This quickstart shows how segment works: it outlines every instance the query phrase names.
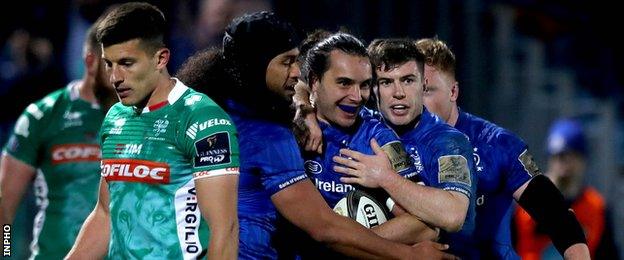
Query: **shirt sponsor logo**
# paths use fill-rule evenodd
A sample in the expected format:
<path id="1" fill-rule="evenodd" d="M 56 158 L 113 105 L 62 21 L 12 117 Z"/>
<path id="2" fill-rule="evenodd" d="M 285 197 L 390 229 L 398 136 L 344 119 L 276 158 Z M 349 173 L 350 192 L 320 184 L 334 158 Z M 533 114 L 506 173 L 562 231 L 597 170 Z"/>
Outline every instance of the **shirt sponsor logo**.
<path id="1" fill-rule="evenodd" d="M 107 182 L 114 181 L 137 182 L 155 184 L 167 184 L 170 180 L 170 167 L 166 163 L 134 159 L 107 159 L 102 160 L 101 169 L 101 176 L 105 178 Z"/>
<path id="2" fill-rule="evenodd" d="M 323 167 L 322 166 L 319 162 L 311 160 L 306 160 L 308 161 L 305 161 L 304 165 L 306 172 L 308 172 L 314 174 L 318 174 L 322 172 L 323 171 Z"/>
<path id="3" fill-rule="evenodd" d="M 460 155 L 446 155 L 438 158 L 438 178 L 440 183 L 448 182 L 459 183 L 471 186 L 470 169 L 469 171 L 467 160 L 464 156 Z"/>
<path id="4" fill-rule="evenodd" d="M 290 179 L 287 181 L 278 185 L 278 188 L 281 189 L 282 189 L 291 185 L 297 182 L 306 178 L 307 178 L 307 175 L 303 174 L 301 175 L 300 175 Z"/>
<path id="5" fill-rule="evenodd" d="M 197 122 L 194 123 L 187 129 L 186 134 L 189 137 L 194 140 L 196 137 L 197 132 L 199 132 L 211 127 L 221 125 L 232 125 L 230 121 L 226 119 L 220 119 L 214 118 L 216 119 L 211 119 L 201 123 Z"/>
<path id="6" fill-rule="evenodd" d="M 182 246 L 186 253 L 193 254 L 200 252 L 201 246 L 198 242 L 199 238 L 197 228 L 201 219 L 199 215 L 199 211 L 196 193 L 196 189 L 193 187 L 188 190 L 184 209 L 184 223 L 183 240 L 184 242 Z"/>
<path id="7" fill-rule="evenodd" d="M 94 144 L 66 144 L 62 145 L 57 145 L 52 147 L 52 164 L 55 165 L 65 163 L 87 161 L 99 161 L 101 157 L 101 152 L 99 146 Z"/>
<path id="8" fill-rule="evenodd" d="M 111 134 L 121 134 L 122 130 L 122 128 L 124 125 L 126 121 L 126 119 L 124 118 L 118 118 L 114 123 L 114 127 L 108 132 Z"/>
<path id="9" fill-rule="evenodd" d="M 195 142 L 196 155 L 194 159 L 194 167 L 213 166 L 231 163 L 230 138 L 228 132 L 219 132 L 204 138 L 200 140 Z"/>
<path id="10" fill-rule="evenodd" d="M 317 179 L 314 179 L 315 183 L 318 189 L 323 191 L 330 192 L 341 193 L 345 193 L 347 192 L 355 189 L 352 185 L 348 184 L 344 184 L 339 182 L 331 181 L 325 181 Z"/>
<path id="11" fill-rule="evenodd" d="M 114 154 L 137 155 L 136 154 L 141 154 L 142 146 L 144 144 L 116 144 L 114 150 Z"/>

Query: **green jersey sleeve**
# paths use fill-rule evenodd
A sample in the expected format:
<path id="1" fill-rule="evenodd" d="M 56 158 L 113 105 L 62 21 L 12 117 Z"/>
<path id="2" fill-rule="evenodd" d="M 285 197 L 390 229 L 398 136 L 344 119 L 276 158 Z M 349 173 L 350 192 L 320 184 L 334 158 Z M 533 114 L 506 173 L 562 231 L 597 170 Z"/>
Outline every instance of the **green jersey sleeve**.
<path id="1" fill-rule="evenodd" d="M 199 178 L 210 177 L 227 174 L 238 174 L 239 160 L 239 152 L 237 132 L 233 123 L 229 116 L 217 105 L 212 102 L 211 104 L 192 110 L 183 128 L 184 134 L 182 143 L 183 149 L 193 165 L 193 176 L 195 179 Z"/>
<path id="2" fill-rule="evenodd" d="M 45 140 L 45 136 L 46 122 L 53 108 L 55 102 L 61 93 L 57 91 L 48 96 L 43 99 L 31 104 L 25 109 L 16 122 L 13 133 L 5 148 L 6 152 L 19 160 L 34 167 L 38 167 L 41 159 L 39 151 L 42 140 Z"/>

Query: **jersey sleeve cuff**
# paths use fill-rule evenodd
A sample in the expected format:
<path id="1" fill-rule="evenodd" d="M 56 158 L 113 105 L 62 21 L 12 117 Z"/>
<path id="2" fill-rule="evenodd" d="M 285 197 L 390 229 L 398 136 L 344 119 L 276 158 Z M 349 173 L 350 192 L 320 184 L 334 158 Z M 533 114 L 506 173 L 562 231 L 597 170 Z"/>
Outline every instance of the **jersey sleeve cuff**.
<path id="1" fill-rule="evenodd" d="M 200 179 L 209 178 L 226 175 L 236 175 L 240 174 L 239 171 L 239 167 L 228 167 L 230 168 L 226 168 L 213 170 L 198 171 L 193 173 L 193 179 L 196 180 Z"/>

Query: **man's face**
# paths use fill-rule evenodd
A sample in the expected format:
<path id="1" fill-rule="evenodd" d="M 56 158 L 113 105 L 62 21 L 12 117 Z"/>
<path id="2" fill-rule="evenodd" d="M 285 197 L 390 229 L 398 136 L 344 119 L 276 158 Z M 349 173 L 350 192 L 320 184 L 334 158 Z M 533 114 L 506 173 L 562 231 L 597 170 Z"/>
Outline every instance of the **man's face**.
<path id="1" fill-rule="evenodd" d="M 456 85 L 457 83 L 453 77 L 446 72 L 441 71 L 429 65 L 425 65 L 425 71 L 426 87 L 424 93 L 424 103 L 428 110 L 442 118 L 444 121 L 448 122 L 451 116 L 451 113 L 456 101 L 457 97 L 452 95 L 452 90 Z"/>
<path id="2" fill-rule="evenodd" d="M 394 126 L 406 125 L 412 122 L 416 117 L 422 113 L 422 98 L 424 86 L 422 76 L 419 72 L 416 61 L 410 61 L 388 70 L 383 66 L 376 71 L 378 76 L 376 89 L 379 99 L 379 110 L 385 119 L 389 120 Z"/>
<path id="3" fill-rule="evenodd" d="M 582 178 L 583 174 L 585 170 L 585 159 L 581 153 L 573 151 L 567 151 L 559 154 L 550 156 L 548 162 L 549 166 L 548 170 L 548 174 L 556 177 L 562 181 L 567 181 L 573 179 L 577 179 Z"/>
<path id="4" fill-rule="evenodd" d="M 268 64 L 266 72 L 266 84 L 269 90 L 277 94 L 281 97 L 290 102 L 294 93 L 294 87 L 297 82 L 300 75 L 300 71 L 296 59 L 299 53 L 297 47 L 282 53 L 273 58 Z"/>
<path id="5" fill-rule="evenodd" d="M 109 46 L 103 49 L 103 58 L 106 64 L 106 69 L 109 74 L 109 82 L 113 85 L 122 104 L 128 106 L 144 106 L 155 88 L 160 70 L 164 65 L 159 65 L 159 59 L 161 51 L 168 51 L 162 48 L 153 54 L 147 53 L 140 43 L 140 39 L 135 39 L 129 41 Z"/>
<path id="6" fill-rule="evenodd" d="M 320 79 L 315 79 L 312 83 L 312 89 L 317 111 L 317 117 L 323 121 L 343 127 L 349 127 L 353 125 L 360 109 L 370 96 L 370 88 L 372 77 L 372 72 L 371 65 L 368 58 L 364 57 L 347 54 L 339 50 L 335 50 L 330 52 L 329 58 L 330 62 L 328 70 L 322 75 Z"/>

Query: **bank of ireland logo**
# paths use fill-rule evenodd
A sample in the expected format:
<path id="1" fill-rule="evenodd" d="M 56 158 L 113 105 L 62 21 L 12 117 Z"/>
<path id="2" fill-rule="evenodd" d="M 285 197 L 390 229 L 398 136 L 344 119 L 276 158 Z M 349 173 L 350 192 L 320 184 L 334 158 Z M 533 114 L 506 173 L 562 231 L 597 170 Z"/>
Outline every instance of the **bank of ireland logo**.
<path id="1" fill-rule="evenodd" d="M 119 118 L 114 122 L 114 126 L 110 131 L 109 133 L 112 134 L 121 134 L 122 130 L 122 128 L 124 125 L 126 121 L 126 119 L 124 118 Z"/>
<path id="2" fill-rule="evenodd" d="M 319 162 L 311 160 L 307 160 L 306 162 L 305 160 L 304 166 L 306 171 L 314 174 L 318 174 L 322 172 L 323 169 L 321 164 Z"/>
<path id="3" fill-rule="evenodd" d="M 156 120 L 153 126 L 153 131 L 156 137 L 160 135 L 162 133 L 163 135 L 166 131 L 167 126 L 169 125 L 169 121 L 166 119 L 158 119 L 160 120 Z"/>

